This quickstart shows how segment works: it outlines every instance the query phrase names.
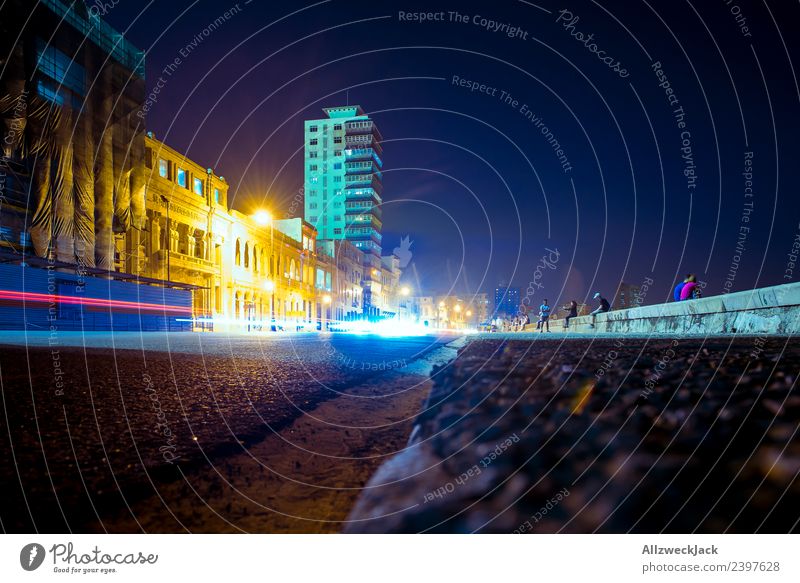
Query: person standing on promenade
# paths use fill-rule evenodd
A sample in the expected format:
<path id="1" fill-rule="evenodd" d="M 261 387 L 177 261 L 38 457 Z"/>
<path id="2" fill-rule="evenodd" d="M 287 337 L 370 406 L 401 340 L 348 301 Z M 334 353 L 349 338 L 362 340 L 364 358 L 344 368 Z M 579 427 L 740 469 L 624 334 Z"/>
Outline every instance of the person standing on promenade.
<path id="1" fill-rule="evenodd" d="M 577 317 L 577 302 L 573 299 L 568 306 L 561 307 L 563 308 L 561 309 L 567 311 L 567 316 L 566 314 L 564 328 L 565 330 L 569 328 L 569 320 L 572 318 Z"/>
<path id="2" fill-rule="evenodd" d="M 546 325 L 547 327 L 547 331 L 550 332 L 549 325 L 549 319 L 551 308 L 548 304 L 548 300 L 545 298 L 539 308 L 539 320 L 537 323 L 537 329 L 539 329 L 542 334 Z"/>
<path id="3" fill-rule="evenodd" d="M 596 316 L 599 313 L 607 313 L 610 309 L 610 305 L 608 301 L 597 291 L 592 298 L 599 301 L 599 306 L 595 310 L 591 312 L 592 320 L 590 327 L 595 328 Z"/>

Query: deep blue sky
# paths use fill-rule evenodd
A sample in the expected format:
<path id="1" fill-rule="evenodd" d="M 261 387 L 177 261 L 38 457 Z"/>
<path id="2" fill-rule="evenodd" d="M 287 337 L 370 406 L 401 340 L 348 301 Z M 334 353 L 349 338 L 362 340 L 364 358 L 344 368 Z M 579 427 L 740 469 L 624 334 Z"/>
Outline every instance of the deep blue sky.
<path id="1" fill-rule="evenodd" d="M 291 211 L 291 199 L 302 187 L 302 120 L 319 116 L 324 106 L 359 103 L 375 118 L 385 138 L 384 249 L 388 252 L 409 234 L 419 285 L 428 291 L 488 291 L 501 280 L 510 280 L 524 290 L 532 278 L 541 284 L 533 298 L 583 299 L 597 289 L 612 295 L 619 282 L 655 281 L 646 303 L 662 302 L 678 275 L 691 270 L 708 283 L 707 295 L 722 292 L 733 261 L 739 266 L 729 286 L 733 291 L 782 282 L 800 218 L 796 177 L 800 100 L 796 78 L 798 3 L 746 0 L 724 1 L 555 1 L 435 2 L 277 2 L 252 0 L 184 57 L 148 115 L 147 128 L 170 145 L 224 175 L 232 185 L 233 205 L 244 212 L 267 205 L 279 216 Z M 105 18 L 147 53 L 148 83 L 152 85 L 162 71 L 207 25 L 235 4 L 215 0 L 120 0 Z M 573 169 L 566 174 L 542 132 L 521 114 L 523 103 L 546 124 L 561 145 Z M 658 60 L 685 112 L 686 127 L 680 130 L 652 64 Z M 687 187 L 680 142 L 683 129 L 689 131 L 697 184 L 692 194 Z M 595 49 L 620 61 L 629 74 L 623 78 L 569 33 L 594 34 Z M 512 38 L 473 23 L 475 14 L 523 29 L 525 38 Z M 400 22 L 399 11 L 445 11 L 444 22 Z M 494 96 L 452 85 L 453 74 L 497 89 Z M 753 197 L 744 197 L 744 153 L 753 151 Z M 536 269 L 547 248 L 560 252 L 554 268 Z M 568 30 L 556 19 L 564 8 L 580 19 Z M 467 24 L 450 22 L 449 10 L 468 16 Z M 746 18 L 747 31 L 741 31 L 731 7 Z M 517 107 L 501 102 L 501 90 L 518 100 Z M 742 219 L 747 201 L 753 204 L 747 222 Z"/>

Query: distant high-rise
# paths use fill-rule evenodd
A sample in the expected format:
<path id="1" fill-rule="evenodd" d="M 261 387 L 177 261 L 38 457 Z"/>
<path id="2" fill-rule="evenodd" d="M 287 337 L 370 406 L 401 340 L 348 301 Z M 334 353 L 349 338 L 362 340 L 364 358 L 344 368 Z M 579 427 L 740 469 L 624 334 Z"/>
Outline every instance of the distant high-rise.
<path id="1" fill-rule="evenodd" d="M 366 253 L 381 256 L 382 152 L 380 144 L 381 136 L 374 123 L 358 105 L 324 108 L 327 118 L 305 121 L 305 209 L 305 219 L 317 229 L 319 239 L 346 239 Z"/>
<path id="2" fill-rule="evenodd" d="M 508 287 L 501 285 L 495 289 L 495 315 L 508 316 L 516 316 L 519 312 L 520 302 L 519 289 Z"/>

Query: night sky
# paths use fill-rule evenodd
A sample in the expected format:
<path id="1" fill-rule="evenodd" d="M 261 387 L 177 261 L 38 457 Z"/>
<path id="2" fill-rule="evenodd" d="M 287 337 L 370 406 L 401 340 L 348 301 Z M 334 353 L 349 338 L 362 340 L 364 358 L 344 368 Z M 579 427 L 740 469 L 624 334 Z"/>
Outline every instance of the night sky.
<path id="1" fill-rule="evenodd" d="M 533 300 L 583 301 L 597 289 L 611 297 L 620 281 L 637 284 L 653 279 L 645 303 L 664 302 L 677 278 L 690 271 L 707 283 L 706 296 L 799 280 L 800 266 L 787 272 L 800 217 L 796 183 L 800 116 L 796 44 L 789 26 L 800 19 L 798 2 L 742 0 L 608 1 L 381 2 L 339 1 L 318 2 L 139 0 L 106 1 L 108 21 L 147 53 L 148 85 L 152 87 L 170 61 L 182 59 L 147 114 L 147 128 L 161 140 L 228 178 L 232 205 L 245 213 L 266 205 L 277 216 L 302 215 L 302 203 L 291 203 L 303 185 L 303 119 L 321 117 L 323 107 L 358 103 L 376 120 L 384 137 L 384 253 L 390 252 L 404 235 L 413 239 L 409 281 L 426 293 L 491 291 L 503 279 L 525 290 L 533 279 Z M 428 22 L 401 20 L 401 13 L 444 12 Z M 234 14 L 206 37 L 202 30 L 232 7 Z M 560 161 L 551 141 L 557 140 L 563 153 Z"/>

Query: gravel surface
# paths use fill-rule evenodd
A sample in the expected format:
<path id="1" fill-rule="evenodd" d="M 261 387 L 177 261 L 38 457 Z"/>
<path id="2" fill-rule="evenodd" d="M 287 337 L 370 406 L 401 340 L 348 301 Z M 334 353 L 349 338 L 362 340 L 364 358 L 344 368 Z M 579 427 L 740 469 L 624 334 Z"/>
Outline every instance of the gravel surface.
<path id="1" fill-rule="evenodd" d="M 517 339 L 477 338 L 463 349 L 456 360 L 433 374 L 435 385 L 415 432 L 416 444 L 379 469 L 351 516 L 350 532 L 681 532 L 797 532 L 800 518 L 798 473 L 800 469 L 800 397 L 794 387 L 800 367 L 800 343 L 782 338 L 568 339 L 562 337 Z"/>
<path id="2" fill-rule="evenodd" d="M 196 483 L 215 477 L 220 463 L 248 451 L 268 438 L 290 430 L 296 421 L 328 400 L 356 399 L 347 392 L 390 374 L 393 383 L 364 390 L 379 392 L 371 410 L 364 410 L 365 418 L 353 417 L 351 426 L 375 425 L 369 415 L 384 419 L 383 409 L 399 406 L 389 397 L 409 398 L 412 418 L 428 390 L 417 385 L 421 371 L 412 370 L 414 360 L 454 338 L 390 338 L 309 334 L 232 336 L 192 334 L 59 334 L 57 344 L 49 348 L 47 335 L 3 335 L 3 342 L 25 342 L 28 346 L 0 345 L 0 381 L 2 385 L 2 412 L 0 416 L 1 489 L 0 524 L 5 532 L 79 532 L 108 530 L 130 532 L 143 529 L 127 509 L 155 496 L 166 485 L 196 474 Z M 167 508 L 159 515 L 147 517 L 148 530 L 214 529 L 206 522 L 175 522 Z M 290 465 L 306 452 L 298 448 L 284 450 L 287 461 L 272 454 L 273 463 Z M 409 426 L 402 426 L 394 438 L 401 444 L 406 439 Z M 338 509 L 344 519 L 350 506 Z M 369 439 L 356 447 L 369 449 Z M 408 384 L 395 379 L 410 375 Z M 362 487 L 371 470 L 356 485 Z"/>

